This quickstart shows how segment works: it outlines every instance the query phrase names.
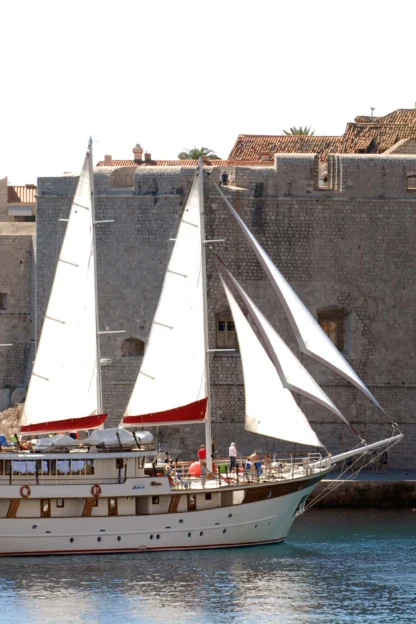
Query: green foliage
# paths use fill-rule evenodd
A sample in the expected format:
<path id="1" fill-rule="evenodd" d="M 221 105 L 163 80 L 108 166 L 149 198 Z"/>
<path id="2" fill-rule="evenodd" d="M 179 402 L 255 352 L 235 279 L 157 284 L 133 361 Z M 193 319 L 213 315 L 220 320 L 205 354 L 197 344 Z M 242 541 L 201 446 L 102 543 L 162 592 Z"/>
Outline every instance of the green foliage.
<path id="1" fill-rule="evenodd" d="M 178 154 L 178 158 L 182 160 L 197 160 L 201 157 L 205 157 L 216 160 L 221 158 L 215 154 L 211 149 L 204 147 L 199 148 L 193 147 L 192 149 L 188 149 L 184 148 L 184 150 Z"/>
<path id="2" fill-rule="evenodd" d="M 315 133 L 315 131 L 311 131 L 311 126 L 308 128 L 306 125 L 305 128 L 300 127 L 298 128 L 294 126 L 289 131 L 283 130 L 284 135 L 306 135 L 313 136 Z"/>

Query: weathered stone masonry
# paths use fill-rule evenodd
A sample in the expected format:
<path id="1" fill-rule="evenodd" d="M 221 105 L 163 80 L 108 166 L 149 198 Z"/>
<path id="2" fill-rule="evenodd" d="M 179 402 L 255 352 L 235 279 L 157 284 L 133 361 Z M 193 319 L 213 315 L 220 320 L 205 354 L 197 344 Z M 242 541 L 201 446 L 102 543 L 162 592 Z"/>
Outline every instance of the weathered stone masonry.
<path id="1" fill-rule="evenodd" d="M 395 467 L 414 467 L 416 382 L 414 362 L 416 331 L 416 292 L 414 276 L 416 248 L 415 195 L 406 191 L 406 177 L 416 170 L 416 158 L 408 156 L 337 156 L 332 188 L 320 188 L 314 155 L 278 155 L 270 167 L 226 167 L 235 179 L 235 187 L 225 189 L 230 200 L 312 312 L 335 305 L 347 310 L 345 354 L 391 417 L 400 424 L 406 438 L 390 452 L 390 464 Z M 167 242 L 175 235 L 180 213 L 193 173 L 193 169 L 150 167 L 124 172 L 119 169 L 101 167 L 95 174 L 97 219 L 114 219 L 116 223 L 97 226 L 97 245 L 101 328 L 126 329 L 126 335 L 105 336 L 102 340 L 102 356 L 112 358 L 112 364 L 103 368 L 104 402 L 115 425 L 127 403 L 142 357 L 121 357 L 121 342 L 130 335 L 146 342 L 172 243 Z M 226 238 L 215 249 L 297 354 L 298 350 L 280 305 L 262 271 L 210 180 L 218 181 L 222 169 L 213 169 L 205 184 L 207 238 Z M 293 447 L 245 432 L 243 423 L 244 403 L 240 357 L 236 353 L 212 355 L 213 430 L 219 454 L 224 455 L 232 438 L 241 453 L 267 449 L 291 452 Z M 65 225 L 58 219 L 67 217 L 76 177 L 40 178 L 37 220 L 37 295 L 39 332 Z M 358 430 L 369 441 L 390 434 L 389 421 L 360 393 L 323 367 L 304 357 L 303 361 Z M 356 439 L 344 424 L 303 398 L 299 400 L 322 441 L 333 452 L 355 444 Z M 208 253 L 208 275 L 211 346 L 215 343 L 215 316 L 228 312 L 217 274 L 216 260 Z M 203 438 L 202 426 L 190 426 L 169 430 L 167 445 L 172 452 L 179 450 L 183 457 L 197 449 Z"/>

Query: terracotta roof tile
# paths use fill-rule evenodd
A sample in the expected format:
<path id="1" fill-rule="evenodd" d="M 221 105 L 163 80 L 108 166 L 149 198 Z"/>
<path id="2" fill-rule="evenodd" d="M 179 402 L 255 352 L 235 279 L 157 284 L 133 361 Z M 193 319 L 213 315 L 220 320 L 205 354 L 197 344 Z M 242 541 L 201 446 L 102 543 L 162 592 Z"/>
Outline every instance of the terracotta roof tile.
<path id="1" fill-rule="evenodd" d="M 8 186 L 8 203 L 20 203 L 27 204 L 36 203 L 36 197 L 35 197 L 37 189 L 35 185 L 28 185 L 24 186 Z"/>
<path id="2" fill-rule="evenodd" d="M 194 167 L 198 165 L 198 160 L 161 160 L 151 161 L 147 163 L 143 162 L 139 164 L 132 160 L 112 160 L 111 165 L 106 164 L 105 161 L 99 161 L 96 166 L 99 167 L 128 167 L 137 166 L 141 167 L 156 166 Z M 207 167 L 219 167 L 244 165 L 245 166 L 271 166 L 274 164 L 273 160 L 269 161 L 253 160 L 254 161 L 229 160 L 212 160 L 203 162 L 203 165 Z"/>
<path id="3" fill-rule="evenodd" d="M 239 135 L 234 146 L 228 158 L 236 160 L 259 160 L 262 152 L 269 152 L 272 156 L 276 153 L 318 153 L 324 161 L 327 157 L 328 153 L 336 153 L 339 149 L 339 147 L 342 137 L 330 136 L 284 135 Z"/>

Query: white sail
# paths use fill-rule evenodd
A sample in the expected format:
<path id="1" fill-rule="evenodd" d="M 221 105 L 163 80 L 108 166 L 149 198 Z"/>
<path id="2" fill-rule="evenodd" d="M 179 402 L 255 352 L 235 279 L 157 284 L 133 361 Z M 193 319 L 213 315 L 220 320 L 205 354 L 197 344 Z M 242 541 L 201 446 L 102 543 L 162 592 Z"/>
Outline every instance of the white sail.
<path id="1" fill-rule="evenodd" d="M 317 383 L 282 339 L 277 332 L 257 307 L 228 269 L 224 267 L 228 275 L 245 304 L 267 348 L 270 357 L 279 375 L 282 382 L 285 387 L 306 397 L 318 404 L 324 406 L 348 424 L 347 420 L 340 411 Z"/>
<path id="2" fill-rule="evenodd" d="M 315 446 L 323 446 L 300 408 L 296 403 L 290 391 L 284 387 L 274 365 L 255 334 L 223 279 L 221 278 L 235 324 L 240 348 L 245 386 L 246 423 L 245 428 L 249 431 L 300 444 Z"/>
<path id="3" fill-rule="evenodd" d="M 205 364 L 204 320 L 203 301 L 201 229 L 198 182 L 199 178 L 195 177 L 180 223 L 175 243 L 166 273 L 160 297 L 152 325 L 141 368 L 125 413 L 123 417 L 123 424 L 170 424 L 178 422 L 203 421 L 205 417 L 207 398 L 207 386 Z"/>
<path id="4" fill-rule="evenodd" d="M 300 347 L 301 351 L 321 363 L 346 379 L 360 390 L 369 398 L 383 411 L 383 409 L 375 398 L 345 359 L 308 310 L 250 231 L 221 190 L 217 187 L 223 198 L 247 239 L 264 269 L 284 309 Z"/>
<path id="5" fill-rule="evenodd" d="M 90 152 L 86 156 L 71 208 L 66 231 L 57 264 L 53 283 L 40 338 L 21 421 L 21 430 L 30 432 L 70 430 L 80 428 L 90 428 L 100 425 L 105 418 L 98 419 L 97 346 L 95 268 L 95 260 L 90 170 Z"/>

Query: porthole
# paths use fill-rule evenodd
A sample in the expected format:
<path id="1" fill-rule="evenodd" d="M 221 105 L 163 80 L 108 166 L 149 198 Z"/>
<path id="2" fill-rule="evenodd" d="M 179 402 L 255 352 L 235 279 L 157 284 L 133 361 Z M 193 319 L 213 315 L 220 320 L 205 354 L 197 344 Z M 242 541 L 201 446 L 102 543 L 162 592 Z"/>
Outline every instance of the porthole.
<path id="1" fill-rule="evenodd" d="M 157 534 L 156 537 L 158 539 L 160 539 L 160 534 Z"/>
<path id="2" fill-rule="evenodd" d="M 202 531 L 201 530 L 199 535 L 202 536 L 203 536 L 204 532 Z"/>
<path id="3" fill-rule="evenodd" d="M 271 524 L 271 522 L 268 522 L 268 526 L 272 525 Z"/>
<path id="4" fill-rule="evenodd" d="M 256 524 L 255 527 L 256 528 L 259 526 Z"/>
<path id="5" fill-rule="evenodd" d="M 69 541 L 71 542 L 69 543 L 73 543 L 74 542 L 74 538 L 71 537 Z"/>
<path id="6" fill-rule="evenodd" d="M 117 541 L 121 541 L 121 536 L 118 536 L 117 539 Z"/>
<path id="7" fill-rule="evenodd" d="M 267 493 L 267 498 L 271 498 L 272 496 L 272 492 L 270 489 Z"/>
<path id="8" fill-rule="evenodd" d="M 179 519 L 179 523 L 183 523 L 183 519 Z"/>
<path id="9" fill-rule="evenodd" d="M 32 525 L 32 529 L 36 529 L 37 527 L 37 525 Z"/>
<path id="10" fill-rule="evenodd" d="M 227 530 L 228 529 L 223 529 L 223 534 L 225 534 Z"/>
<path id="11" fill-rule="evenodd" d="M 153 541 L 154 536 L 152 533 L 150 536 L 151 541 L 152 539 Z"/>
<path id="12" fill-rule="evenodd" d="M 190 538 L 192 534 L 191 533 L 190 531 L 188 534 L 188 538 Z"/>
<path id="13" fill-rule="evenodd" d="M 227 515 L 229 516 L 228 517 L 230 518 L 234 515 L 231 513 Z"/>
<path id="14" fill-rule="evenodd" d="M 97 540 L 99 542 L 101 542 L 101 537 L 98 537 Z"/>

